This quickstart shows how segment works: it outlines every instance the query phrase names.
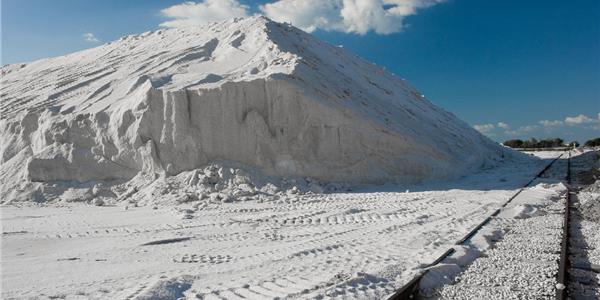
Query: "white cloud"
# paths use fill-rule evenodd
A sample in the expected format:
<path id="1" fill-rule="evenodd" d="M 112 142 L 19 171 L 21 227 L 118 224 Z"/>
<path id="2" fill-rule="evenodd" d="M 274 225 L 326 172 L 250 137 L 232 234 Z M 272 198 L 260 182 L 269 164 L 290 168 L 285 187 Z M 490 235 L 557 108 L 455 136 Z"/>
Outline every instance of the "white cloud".
<path id="1" fill-rule="evenodd" d="M 438 4 L 447 0 L 271 0 L 271 2 L 258 6 L 259 11 L 266 16 L 278 22 L 288 22 L 309 32 L 319 29 L 361 34 L 373 31 L 379 34 L 388 34 L 401 31 L 403 27 L 403 21 L 405 17 L 416 14 L 418 10 Z M 231 18 L 248 16 L 249 6 L 240 4 L 239 0 L 204 0 L 199 2 L 186 2 L 168 7 L 161 11 L 164 16 L 170 19 L 159 25 L 165 27 L 181 27 L 199 25 Z"/>
<path id="2" fill-rule="evenodd" d="M 483 134 L 488 133 L 495 129 L 495 126 L 492 124 L 482 124 L 480 125 L 474 125 L 473 127 L 478 131 Z"/>
<path id="3" fill-rule="evenodd" d="M 507 130 L 511 127 L 506 123 L 502 122 L 499 122 L 495 124 L 490 123 L 484 124 L 477 124 L 473 126 L 474 128 L 475 129 L 481 133 L 491 135 L 494 135 L 490 133 L 496 129 L 502 129 Z"/>
<path id="4" fill-rule="evenodd" d="M 341 25 L 342 19 L 340 13 L 342 6 L 341 1 L 306 0 L 302 1 L 294 0 L 282 0 L 271 3 L 268 3 L 259 7 L 265 16 L 279 22 L 287 22 L 292 24 L 309 32 L 315 31 L 318 28 L 326 28 L 329 30 L 340 30 L 344 29 Z"/>
<path id="5" fill-rule="evenodd" d="M 199 2 L 185 2 L 181 4 L 171 6 L 161 10 L 161 13 L 172 20 L 161 23 L 160 26 L 167 27 L 183 27 L 206 24 L 207 23 L 219 21 L 236 17 L 243 17 L 248 15 L 248 7 L 239 3 L 237 0 L 206 0 Z"/>
<path id="6" fill-rule="evenodd" d="M 498 122 L 497 125 L 498 128 L 504 129 L 508 129 L 509 127 L 510 126 L 506 123 L 502 122 Z"/>
<path id="7" fill-rule="evenodd" d="M 384 9 L 382 1 L 376 0 L 367 1 L 363 0 L 343 0 L 343 6 L 340 12 L 343 20 L 342 27 L 342 31 L 363 34 L 367 33 L 370 29 L 379 34 L 388 34 L 398 32 L 402 29 L 402 19 L 404 15 L 400 13 L 396 13 L 391 9 Z"/>
<path id="8" fill-rule="evenodd" d="M 590 117 L 584 114 L 580 114 L 576 116 L 568 116 L 563 120 L 541 120 L 536 123 L 531 125 L 522 126 L 513 129 L 510 125 L 504 122 L 491 123 L 472 126 L 478 131 L 489 136 L 510 137 L 517 137 L 521 138 L 535 136 L 540 138 L 545 137 L 562 137 L 573 136 L 577 132 L 587 132 L 590 130 L 600 130 L 600 112 Z"/>
<path id="9" fill-rule="evenodd" d="M 563 121 L 559 120 L 542 120 L 537 123 L 545 127 L 558 127 L 566 125 L 571 126 L 577 126 L 589 124 L 600 124 L 600 112 L 596 119 L 586 116 L 588 115 L 581 114 L 572 117 L 568 116 Z"/>
<path id="10" fill-rule="evenodd" d="M 85 33 L 83 34 L 83 38 L 86 42 L 95 43 L 100 42 L 100 40 L 95 37 L 93 33 Z"/>
<path id="11" fill-rule="evenodd" d="M 416 14 L 418 10 L 438 4 L 446 0 L 324 0 L 279 0 L 265 4 L 259 7 L 262 13 L 273 20 L 281 22 L 288 22 L 309 32 L 313 31 L 318 28 L 328 31 L 338 31 L 350 33 L 364 34 L 371 30 L 379 34 L 388 34 L 401 31 L 403 27 L 403 21 L 404 17 Z"/>
<path id="12" fill-rule="evenodd" d="M 542 120 L 538 122 L 541 125 L 545 127 L 554 127 L 561 126 L 565 123 L 563 121 L 557 120 Z"/>
<path id="13" fill-rule="evenodd" d="M 572 126 L 581 124 L 597 122 L 599 120 L 595 120 L 583 114 L 580 114 L 580 115 L 573 117 L 566 117 L 564 123 L 565 121 L 565 124 Z"/>

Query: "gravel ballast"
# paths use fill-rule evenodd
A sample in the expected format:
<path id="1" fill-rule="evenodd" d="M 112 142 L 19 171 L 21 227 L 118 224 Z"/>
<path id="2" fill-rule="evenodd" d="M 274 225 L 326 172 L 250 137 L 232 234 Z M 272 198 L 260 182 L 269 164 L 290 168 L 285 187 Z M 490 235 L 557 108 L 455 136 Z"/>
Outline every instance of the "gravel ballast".
<path id="1" fill-rule="evenodd" d="M 559 160 L 543 177 L 533 183 L 531 187 L 527 188 L 483 228 L 482 232 L 495 230 L 501 234 L 492 240 L 488 248 L 480 250 L 479 256 L 446 284 L 425 293 L 426 297 L 432 299 L 554 299 L 557 289 L 558 263 L 560 256 L 563 217 L 565 209 L 567 187 L 562 182 L 566 173 L 567 160 Z M 479 233 L 472 240 L 476 240 Z"/>

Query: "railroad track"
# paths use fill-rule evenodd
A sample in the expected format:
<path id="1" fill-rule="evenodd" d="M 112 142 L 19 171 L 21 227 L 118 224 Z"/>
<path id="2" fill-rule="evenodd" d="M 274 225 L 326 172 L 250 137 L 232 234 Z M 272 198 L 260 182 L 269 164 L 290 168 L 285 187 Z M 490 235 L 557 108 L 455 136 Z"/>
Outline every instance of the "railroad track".
<path id="1" fill-rule="evenodd" d="M 436 265 L 455 252 L 454 247 L 450 248 L 435 260 L 431 263 L 423 267 L 424 271 L 417 275 L 406 284 L 395 292 L 388 300 L 394 300 L 415 299 L 418 297 L 420 281 L 427 273 L 430 268 Z M 511 202 L 537 179 L 543 175 L 554 163 L 564 155 L 564 153 L 554 159 L 541 170 L 541 171 L 522 187 L 497 209 L 485 219 L 454 244 L 455 245 L 461 245 L 471 238 L 495 217 Z M 563 251 L 561 251 L 561 257 L 559 269 L 559 283 L 561 279 L 566 283 L 566 280 L 565 276 L 567 265 L 563 266 Z M 570 193 L 569 191 L 567 198 L 567 210 L 565 213 L 565 222 L 567 222 L 569 213 L 568 212 Z M 568 164 L 567 179 L 570 183 L 570 153 L 569 151 Z M 568 248 L 565 251 L 564 248 L 569 246 L 564 243 L 564 232 L 563 234 L 563 242 L 562 246 L 565 253 L 567 252 Z M 564 293 L 566 294 L 567 289 L 565 284 Z M 563 226 L 568 231 L 568 226 Z M 568 256 L 564 261 L 568 261 Z M 566 299 L 566 295 L 565 298 L 559 298 L 562 299 Z"/>
<path id="2" fill-rule="evenodd" d="M 563 224 L 563 231 L 561 245 L 561 253 L 559 263 L 559 268 L 557 280 L 558 281 L 556 295 L 556 299 L 559 300 L 567 299 L 568 289 L 568 282 L 569 254 L 568 255 L 569 249 L 570 230 L 569 226 L 570 222 L 571 190 L 570 186 L 571 184 L 571 154 L 569 150 L 567 164 L 567 173 L 566 178 L 568 191 L 567 192 Z"/>
<path id="3" fill-rule="evenodd" d="M 571 234 L 571 229 L 570 227 L 572 220 L 571 218 L 572 214 L 571 210 L 578 210 L 577 206 L 573 206 L 572 197 L 578 194 L 577 192 L 571 188 L 572 181 L 571 174 L 571 162 L 570 151 L 567 166 L 567 173 L 566 180 L 568 184 L 568 191 L 566 199 L 564 219 L 563 220 L 563 232 L 561 244 L 561 254 L 559 264 L 559 271 L 557 279 L 558 282 L 556 296 L 556 300 L 561 300 L 568 299 L 569 295 L 568 289 L 570 283 L 574 283 L 573 277 L 569 275 L 569 269 L 578 269 L 600 273 L 600 266 L 593 264 L 586 264 L 572 263 L 569 258 L 572 245 L 570 244 Z"/>

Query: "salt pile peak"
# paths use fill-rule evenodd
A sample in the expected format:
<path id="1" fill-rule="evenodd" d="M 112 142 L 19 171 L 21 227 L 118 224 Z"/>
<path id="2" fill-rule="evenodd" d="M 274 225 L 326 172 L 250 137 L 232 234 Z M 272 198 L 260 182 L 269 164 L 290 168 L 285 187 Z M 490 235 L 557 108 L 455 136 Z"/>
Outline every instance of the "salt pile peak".
<path id="1" fill-rule="evenodd" d="M 277 23 L 263 17 L 251 17 L 180 29 L 169 29 L 128 36 L 92 49 L 24 64 L 2 66 L 0 112 L 0 193 L 4 201 L 31 197 L 52 183 L 77 185 L 92 182 L 124 182 L 144 177 L 150 182 L 158 178 L 202 168 L 214 162 L 232 162 L 258 171 L 266 176 L 293 177 L 308 177 L 325 182 L 378 183 L 389 181 L 417 182 L 426 179 L 451 179 L 472 169 L 491 164 L 513 153 L 494 143 L 451 114 L 433 105 L 405 81 L 341 48 L 330 45 L 290 25 Z"/>

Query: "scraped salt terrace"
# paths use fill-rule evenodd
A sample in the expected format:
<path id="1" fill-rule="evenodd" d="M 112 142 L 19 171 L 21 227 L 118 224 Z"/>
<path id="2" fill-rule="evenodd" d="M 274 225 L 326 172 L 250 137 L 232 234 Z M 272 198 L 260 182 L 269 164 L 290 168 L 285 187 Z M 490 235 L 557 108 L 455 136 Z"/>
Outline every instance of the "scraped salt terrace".
<path id="1" fill-rule="evenodd" d="M 384 298 L 410 279 L 494 210 L 549 162 L 500 147 L 448 112 L 433 105 L 405 81 L 339 47 L 332 46 L 289 25 L 276 23 L 259 16 L 182 29 L 161 30 L 132 36 L 69 55 L 2 67 L 0 114 L 0 200 L 2 204 L 2 298 L 128 299 L 351 298 Z M 555 182 L 534 187 L 543 198 L 534 201 L 555 203 L 563 187 Z M 525 198 L 512 213 L 520 219 L 534 214 Z"/>

